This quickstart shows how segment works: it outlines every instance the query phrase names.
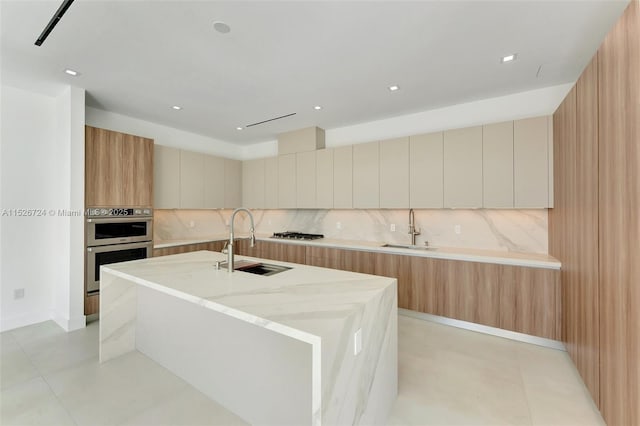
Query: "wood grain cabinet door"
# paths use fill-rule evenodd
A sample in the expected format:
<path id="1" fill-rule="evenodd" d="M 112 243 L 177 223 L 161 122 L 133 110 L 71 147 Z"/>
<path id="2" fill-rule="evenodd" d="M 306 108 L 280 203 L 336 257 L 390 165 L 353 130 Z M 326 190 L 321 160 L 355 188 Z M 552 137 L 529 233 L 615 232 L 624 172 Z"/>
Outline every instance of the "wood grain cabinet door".
<path id="1" fill-rule="evenodd" d="M 85 202 L 87 206 L 122 207 L 151 207 L 153 203 L 153 140 L 141 137 L 89 126 L 85 126 Z"/>

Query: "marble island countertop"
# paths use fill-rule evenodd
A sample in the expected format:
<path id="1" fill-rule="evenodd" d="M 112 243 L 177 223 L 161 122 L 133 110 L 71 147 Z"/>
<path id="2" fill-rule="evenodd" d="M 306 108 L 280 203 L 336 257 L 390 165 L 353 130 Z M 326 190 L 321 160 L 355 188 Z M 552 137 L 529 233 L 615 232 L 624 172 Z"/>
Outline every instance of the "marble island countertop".
<path id="1" fill-rule="evenodd" d="M 384 247 L 385 243 L 368 241 L 359 241 L 332 239 L 323 239 L 306 241 L 302 240 L 276 239 L 272 238 L 268 235 L 256 235 L 257 241 L 265 241 L 342 249 L 360 250 L 444 259 L 490 263 L 520 266 L 554 269 L 561 269 L 561 262 L 549 255 L 537 253 L 529 253 L 449 247 L 438 247 L 434 250 L 429 250 L 389 247 Z M 221 234 L 195 239 L 184 239 L 156 241 L 153 247 L 156 249 L 216 241 L 228 240 L 228 234 Z"/>
<path id="2" fill-rule="evenodd" d="M 241 256 L 235 261 L 263 262 L 292 268 L 274 275 L 266 276 L 215 268 L 216 261 L 225 261 L 225 254 L 204 250 L 101 266 L 100 362 L 104 362 L 133 350 L 139 350 L 251 424 L 311 424 L 315 425 L 380 424 L 385 420 L 397 393 L 397 279 Z"/>

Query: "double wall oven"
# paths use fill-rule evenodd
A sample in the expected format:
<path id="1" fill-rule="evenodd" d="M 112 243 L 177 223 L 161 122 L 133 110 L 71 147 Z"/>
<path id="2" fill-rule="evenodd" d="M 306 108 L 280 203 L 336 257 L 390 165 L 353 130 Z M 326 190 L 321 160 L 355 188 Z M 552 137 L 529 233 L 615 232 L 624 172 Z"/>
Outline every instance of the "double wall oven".
<path id="1" fill-rule="evenodd" d="M 88 296 L 98 294 L 100 287 L 100 266 L 115 263 L 151 257 L 153 246 L 153 213 L 151 208 L 96 208 L 89 208 L 85 226 L 86 256 L 85 274 L 86 290 Z"/>

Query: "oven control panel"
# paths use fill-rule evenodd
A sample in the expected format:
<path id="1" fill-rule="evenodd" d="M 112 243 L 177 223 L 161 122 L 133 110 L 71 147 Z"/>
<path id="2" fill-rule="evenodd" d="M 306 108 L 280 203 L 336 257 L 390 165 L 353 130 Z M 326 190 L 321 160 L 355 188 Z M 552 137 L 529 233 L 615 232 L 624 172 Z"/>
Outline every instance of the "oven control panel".
<path id="1" fill-rule="evenodd" d="M 87 209 L 87 216 L 96 218 L 101 217 L 139 217 L 152 216 L 154 210 L 150 208 L 125 208 L 103 207 L 91 207 Z"/>

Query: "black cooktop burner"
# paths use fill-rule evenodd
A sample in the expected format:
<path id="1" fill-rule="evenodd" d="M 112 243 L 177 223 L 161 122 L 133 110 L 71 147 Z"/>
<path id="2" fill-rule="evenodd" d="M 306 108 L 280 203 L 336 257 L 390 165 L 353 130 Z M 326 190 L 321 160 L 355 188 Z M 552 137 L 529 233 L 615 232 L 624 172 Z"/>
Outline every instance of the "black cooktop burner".
<path id="1" fill-rule="evenodd" d="M 297 232 L 287 231 L 286 232 L 274 233 L 272 238 L 287 239 L 306 240 L 312 240 L 324 238 L 323 234 L 310 234 Z"/>

